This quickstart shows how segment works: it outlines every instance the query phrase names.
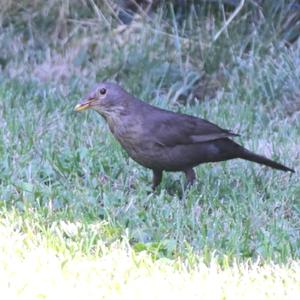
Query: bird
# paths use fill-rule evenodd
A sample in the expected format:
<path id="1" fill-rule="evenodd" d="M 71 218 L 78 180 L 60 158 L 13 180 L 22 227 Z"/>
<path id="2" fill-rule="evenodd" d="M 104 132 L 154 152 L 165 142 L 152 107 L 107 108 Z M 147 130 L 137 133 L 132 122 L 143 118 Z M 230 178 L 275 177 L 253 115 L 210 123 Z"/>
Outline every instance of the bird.
<path id="1" fill-rule="evenodd" d="M 187 185 L 191 185 L 195 182 L 196 176 L 193 168 L 200 164 L 211 162 L 217 162 L 239 158 L 267 166 L 278 170 L 296 172 L 291 168 L 249 150 L 232 140 L 237 134 L 229 130 L 224 129 L 204 119 L 189 115 L 165 110 L 143 101 L 131 95 L 117 83 L 107 82 L 101 82 L 73 109 L 78 112 L 88 109 L 94 110 L 104 118 L 112 134 L 125 150 L 131 158 L 139 164 L 153 171 L 152 187 L 153 191 L 160 185 L 164 171 L 171 172 L 183 171 L 186 177 Z"/>

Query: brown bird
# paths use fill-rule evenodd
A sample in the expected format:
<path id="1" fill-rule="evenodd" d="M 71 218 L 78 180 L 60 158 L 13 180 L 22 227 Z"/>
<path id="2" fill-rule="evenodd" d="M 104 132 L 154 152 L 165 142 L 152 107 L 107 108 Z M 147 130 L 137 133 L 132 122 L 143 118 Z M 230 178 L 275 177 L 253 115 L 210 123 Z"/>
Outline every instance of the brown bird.
<path id="1" fill-rule="evenodd" d="M 163 171 L 184 171 L 188 184 L 192 184 L 195 179 L 194 167 L 202 163 L 223 161 L 231 159 L 240 158 L 268 166 L 278 170 L 294 172 L 294 170 L 260 155 L 253 153 L 230 139 L 230 138 L 238 135 L 229 130 L 225 130 L 206 120 L 188 115 L 165 110 L 155 107 L 136 98 L 128 93 L 117 84 L 104 82 L 98 85 L 82 102 L 75 107 L 75 111 L 82 111 L 86 109 L 92 109 L 98 112 L 107 122 L 111 132 L 123 147 L 131 158 L 143 166 L 153 171 L 153 181 L 152 188 L 154 189 L 161 183 Z"/>

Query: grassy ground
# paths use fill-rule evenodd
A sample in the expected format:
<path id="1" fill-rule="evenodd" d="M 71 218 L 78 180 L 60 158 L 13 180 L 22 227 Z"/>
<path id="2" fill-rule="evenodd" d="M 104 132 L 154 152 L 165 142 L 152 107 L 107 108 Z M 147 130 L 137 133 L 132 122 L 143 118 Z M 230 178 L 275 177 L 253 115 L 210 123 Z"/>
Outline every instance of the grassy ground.
<path id="1" fill-rule="evenodd" d="M 130 296 L 138 298 L 154 296 L 158 289 L 147 289 L 148 284 L 156 287 L 163 282 L 160 296 L 170 293 L 192 297 L 209 295 L 213 298 L 253 298 L 258 293 L 267 298 L 290 299 L 299 292 L 300 222 L 300 185 L 299 174 L 300 124 L 299 112 L 300 44 L 287 47 L 281 39 L 267 41 L 263 25 L 247 36 L 242 17 L 238 18 L 216 42 L 212 40 L 222 25 L 211 19 L 196 27 L 198 18 L 190 16 L 185 27 L 170 16 L 170 25 L 161 12 L 149 20 L 136 21 L 128 28 L 118 27 L 113 19 L 95 19 L 95 11 L 81 18 L 71 15 L 66 32 L 58 37 L 65 20 L 63 15 L 52 29 L 50 19 L 39 19 L 39 6 L 29 28 L 13 15 L 9 26 L 2 22 L 1 42 L 8 46 L 0 50 L 1 75 L 0 82 L 0 177 L 1 285 L 12 296 L 44 298 L 55 297 L 64 285 L 66 293 L 79 297 L 89 288 L 92 297 L 120 297 Z M 158 193 L 150 193 L 151 172 L 131 161 L 109 133 L 104 121 L 94 112 L 75 113 L 72 108 L 95 82 L 106 78 L 115 79 L 137 96 L 158 106 L 203 117 L 241 134 L 237 140 L 249 148 L 293 167 L 297 171 L 293 176 L 240 160 L 200 166 L 197 170 L 198 183 L 185 191 L 183 177 L 180 173 L 166 174 Z M 59 1 L 50 2 L 54 8 Z M 245 40 L 251 40 L 250 47 Z"/>
<path id="2" fill-rule="evenodd" d="M 175 299 L 187 298 L 192 299 L 252 299 L 257 296 L 261 299 L 297 299 L 300 291 L 299 283 L 300 275 L 299 264 L 294 262 L 285 266 L 246 262 L 221 267 L 214 258 L 209 266 L 203 262 L 201 258 L 191 255 L 195 260 L 192 268 L 190 263 L 185 262 L 180 259 L 172 260 L 165 259 L 155 260 L 146 252 L 136 253 L 128 243 L 126 238 L 121 242 L 115 242 L 108 247 L 100 237 L 107 234 L 107 222 L 96 221 L 92 224 L 85 224 L 78 221 L 72 223 L 63 221 L 52 222 L 50 226 L 45 226 L 45 221 L 40 212 L 28 211 L 23 214 L 11 211 L 2 212 L 0 227 L 0 286 L 2 295 L 7 299 L 55 299 L 63 297 L 75 299 L 128 299 L 164 299 L 169 296 Z"/>

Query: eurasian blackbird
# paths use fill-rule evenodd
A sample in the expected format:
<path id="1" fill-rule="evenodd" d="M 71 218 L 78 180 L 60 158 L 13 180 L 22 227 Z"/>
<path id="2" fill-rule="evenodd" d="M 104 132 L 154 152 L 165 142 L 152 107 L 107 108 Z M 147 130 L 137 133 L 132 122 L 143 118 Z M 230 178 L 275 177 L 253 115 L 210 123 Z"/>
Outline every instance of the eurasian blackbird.
<path id="1" fill-rule="evenodd" d="M 238 135 L 229 130 L 225 130 L 206 120 L 192 116 L 160 109 L 142 101 L 129 94 L 117 84 L 104 82 L 99 84 L 82 102 L 75 107 L 75 111 L 82 111 L 86 109 L 94 109 L 105 119 L 112 133 L 133 160 L 153 171 L 153 181 L 152 188 L 154 189 L 161 183 L 163 171 L 184 171 L 188 184 L 192 184 L 195 179 L 194 167 L 202 163 L 223 161 L 231 159 L 240 158 L 268 166 L 278 170 L 294 172 L 294 170 L 260 155 L 253 153 L 230 139 L 230 138 Z"/>

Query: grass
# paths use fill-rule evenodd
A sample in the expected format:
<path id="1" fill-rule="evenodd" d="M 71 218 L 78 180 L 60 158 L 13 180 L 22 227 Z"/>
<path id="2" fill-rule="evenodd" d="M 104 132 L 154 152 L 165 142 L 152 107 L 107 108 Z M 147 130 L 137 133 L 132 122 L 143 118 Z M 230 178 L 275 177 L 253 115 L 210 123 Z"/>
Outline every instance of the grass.
<path id="1" fill-rule="evenodd" d="M 78 219 L 107 220 L 113 228 L 117 228 L 121 236 L 126 230 L 133 245 L 143 245 L 147 248 L 153 244 L 158 246 L 160 255 L 171 257 L 183 253 L 190 247 L 206 256 L 209 262 L 211 252 L 235 258 L 262 257 L 280 262 L 299 256 L 299 177 L 274 171 L 243 161 L 236 161 L 205 165 L 197 168 L 198 184 L 185 192 L 183 176 L 179 173 L 167 174 L 157 194 L 150 193 L 151 173 L 128 158 L 122 149 L 108 132 L 103 120 L 93 112 L 78 114 L 72 110 L 77 100 L 70 101 L 52 89 L 6 82 L 0 91 L 2 102 L 1 196 L 7 205 L 24 209 L 29 206 L 45 209 L 54 214 L 68 207 L 68 214 L 62 218 Z M 181 111 L 205 117 L 227 128 L 233 128 L 244 136 L 243 143 L 249 147 L 297 168 L 291 158 L 297 156 L 299 127 L 299 119 L 289 123 L 286 119 L 275 118 L 262 106 L 255 106 L 229 98 L 216 105 L 215 101 L 182 107 Z"/>
<path id="2" fill-rule="evenodd" d="M 251 299 L 258 295 L 262 299 L 296 299 L 300 291 L 299 282 L 300 272 L 299 263 L 291 262 L 284 266 L 274 264 L 252 263 L 248 261 L 241 263 L 226 264 L 221 267 L 214 257 L 209 265 L 205 264 L 198 256 L 189 255 L 195 259 L 192 268 L 190 262 L 179 259 L 172 260 L 164 259 L 154 260 L 145 250 L 138 253 L 132 249 L 126 236 L 120 241 L 116 241 L 108 246 L 102 239 L 112 234 L 107 231 L 108 223 L 96 221 L 92 224 L 85 224 L 79 221 L 69 222 L 60 220 L 53 223 L 49 226 L 45 226 L 45 219 L 41 217 L 41 212 L 31 209 L 21 214 L 17 211 L 2 211 L 0 226 L 1 240 L 0 252 L 1 256 L 0 283 L 2 294 L 11 299 L 24 299 L 24 297 L 32 299 L 52 299 L 63 296 L 78 299 L 83 299 L 88 295 L 90 299 L 149 299 L 155 297 L 159 299 L 164 299 L 169 296 L 176 299 L 187 297 L 191 299 L 207 298 L 212 299 Z M 94 239 L 93 247 L 84 243 Z"/>
<path id="3" fill-rule="evenodd" d="M 300 71 L 299 42 L 288 48 L 280 38 L 270 41 L 265 39 L 266 29 L 263 23 L 250 33 L 247 18 L 239 15 L 215 43 L 211 41 L 223 23 L 214 15 L 202 19 L 191 13 L 185 24 L 178 24 L 174 15 L 167 20 L 163 12 L 157 12 L 152 19 L 134 21 L 130 28 L 117 27 L 112 15 L 105 22 L 95 16 L 87 5 L 78 16 L 74 7 L 70 7 L 69 18 L 61 16 L 59 22 L 53 23 L 58 1 L 49 1 L 48 6 L 28 5 L 27 10 L 33 10 L 31 28 L 27 27 L 24 17 L 16 19 L 12 9 L 10 23 L 2 15 L 0 41 L 8 46 L 0 50 L 1 75 L 0 82 L 0 177 L 1 285 L 11 297 L 54 298 L 65 286 L 65 291 L 79 298 L 89 287 L 92 297 L 146 297 L 159 292 L 154 288 L 150 291 L 145 286 L 163 284 L 159 297 L 165 293 L 192 297 L 229 298 L 252 298 L 261 291 L 262 298 L 293 298 L 299 291 L 300 224 L 299 151 L 300 147 L 299 88 Z M 150 193 L 151 173 L 131 160 L 109 133 L 105 122 L 94 112 L 74 113 L 73 107 L 95 82 L 106 78 L 115 79 L 136 96 L 157 106 L 202 117 L 241 134 L 237 140 L 249 148 L 294 168 L 297 174 L 291 175 L 239 160 L 196 167 L 198 182 L 185 191 L 183 175 L 178 173 L 166 173 L 157 193 Z M 65 21 L 68 25 L 63 37 L 57 36 Z M 43 9 L 48 9 L 49 18 L 40 18 Z"/>

